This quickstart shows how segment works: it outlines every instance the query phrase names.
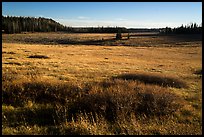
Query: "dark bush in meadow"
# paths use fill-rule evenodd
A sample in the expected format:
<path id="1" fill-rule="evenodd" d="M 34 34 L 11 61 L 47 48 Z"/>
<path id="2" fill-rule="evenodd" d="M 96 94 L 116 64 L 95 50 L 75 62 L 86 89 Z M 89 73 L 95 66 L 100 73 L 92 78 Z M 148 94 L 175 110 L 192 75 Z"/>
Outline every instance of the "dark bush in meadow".
<path id="1" fill-rule="evenodd" d="M 162 86 L 167 87 L 183 88 L 187 88 L 187 84 L 183 81 L 177 78 L 164 76 L 160 75 L 150 74 L 123 74 L 113 77 L 113 79 L 131 80 L 135 80 L 140 81 L 146 84 L 153 84 Z"/>
<path id="2" fill-rule="evenodd" d="M 27 58 L 35 58 L 44 59 L 48 59 L 50 57 L 43 55 L 31 55 Z"/>
<path id="3" fill-rule="evenodd" d="M 121 31 L 118 31 L 116 34 L 116 40 L 118 40 L 122 39 L 122 36 Z"/>

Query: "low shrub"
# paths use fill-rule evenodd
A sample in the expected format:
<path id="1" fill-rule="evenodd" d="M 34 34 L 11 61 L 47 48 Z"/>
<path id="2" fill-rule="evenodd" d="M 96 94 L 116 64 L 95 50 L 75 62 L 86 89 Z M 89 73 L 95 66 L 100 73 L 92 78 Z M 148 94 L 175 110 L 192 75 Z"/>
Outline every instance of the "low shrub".
<path id="1" fill-rule="evenodd" d="M 50 57 L 43 55 L 31 55 L 27 57 L 30 58 L 35 58 L 44 59 L 48 59 Z"/>
<path id="2" fill-rule="evenodd" d="M 168 77 L 159 75 L 147 74 L 123 74 L 113 77 L 113 79 L 131 80 L 137 80 L 142 82 L 146 84 L 154 84 L 166 87 L 184 88 L 187 88 L 188 87 L 186 83 L 183 81 L 179 79 L 172 77 Z"/>

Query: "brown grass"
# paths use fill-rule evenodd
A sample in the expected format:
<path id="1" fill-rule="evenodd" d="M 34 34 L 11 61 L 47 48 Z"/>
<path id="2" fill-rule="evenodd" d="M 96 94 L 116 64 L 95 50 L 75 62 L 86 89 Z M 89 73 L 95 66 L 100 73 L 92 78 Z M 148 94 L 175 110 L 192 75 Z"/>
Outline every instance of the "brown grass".
<path id="1" fill-rule="evenodd" d="M 39 109 L 33 111 L 27 110 L 22 109 L 23 112 L 20 111 L 15 114 L 14 118 L 10 117 L 8 113 L 4 113 L 9 121 L 16 118 L 18 122 L 22 118 L 21 116 L 19 120 L 17 116 L 23 113 L 23 117 L 30 124 L 46 125 L 49 124 L 53 125 L 54 121 L 58 123 L 68 120 L 71 121 L 72 119 L 77 120 L 77 115 L 83 114 L 92 115 L 94 121 L 97 122 L 96 119 L 97 119 L 96 115 L 104 117 L 107 121 L 111 122 L 122 121 L 125 117 L 129 117 L 132 113 L 137 116 L 141 115 L 152 116 L 169 115 L 176 111 L 180 108 L 179 102 L 180 98 L 174 94 L 170 93 L 167 88 L 163 88 L 156 86 L 145 86 L 144 84 L 136 82 L 130 82 L 117 80 L 115 81 L 107 81 L 100 83 L 94 83 L 87 85 L 87 83 L 81 86 L 77 85 L 56 83 L 34 82 L 26 83 L 27 82 L 19 83 L 11 83 L 8 85 L 4 85 L 2 92 L 3 92 L 2 96 L 4 105 L 19 107 L 19 106 L 23 107 L 29 105 L 26 103 L 31 102 L 39 104 L 50 104 L 54 106 L 44 110 Z M 39 119 L 43 116 L 42 115 L 47 117 L 42 120 Z M 67 113 L 64 112 L 66 109 Z M 110 86 L 103 86 L 108 85 Z"/>
<path id="2" fill-rule="evenodd" d="M 140 83 L 134 82 L 120 81 L 111 81 L 99 83 L 99 85 L 95 85 L 90 89 L 88 94 L 80 96 L 80 98 L 73 102 L 73 103 L 69 109 L 75 116 L 75 113 L 82 113 L 80 112 L 96 115 L 103 115 L 107 120 L 112 122 L 116 121 L 120 121 L 120 118 L 129 117 L 133 113 L 136 115 L 142 115 L 151 116 L 158 115 L 156 116 L 163 115 L 168 115 L 175 111 L 179 108 L 179 105 L 174 103 L 180 98 L 173 94 L 168 92 L 167 88 L 162 88 L 155 86 L 146 86 Z M 110 85 L 108 86 L 103 86 L 104 85 Z"/>
<path id="3" fill-rule="evenodd" d="M 152 135 L 183 134 L 190 135 L 202 134 L 202 79 L 198 76 L 202 75 L 202 49 L 201 45 L 202 41 L 188 41 L 182 40 L 166 41 L 169 47 L 161 47 L 165 40 L 159 36 L 152 38 L 147 36 L 139 38 L 130 38 L 128 42 L 136 44 L 146 43 L 149 47 L 104 46 L 87 46 L 77 45 L 73 46 L 68 44 L 58 45 L 53 45 L 5 43 L 7 41 L 23 38 L 23 34 L 17 34 L 13 35 L 3 35 L 2 53 L 2 130 L 3 134 L 27 134 L 64 135 L 68 134 L 83 135 L 123 135 Z M 112 36 L 108 34 L 63 34 L 61 38 L 65 39 L 69 35 L 73 41 L 74 38 L 84 41 L 93 40 L 108 39 Z M 39 34 L 34 33 L 25 35 L 37 40 L 40 36 L 59 39 L 59 34 L 53 34 L 49 33 Z M 39 59 L 27 58 L 31 55 L 41 55 L 49 57 L 49 59 Z M 115 41 L 119 44 L 126 41 Z M 180 46 L 173 47 L 176 42 Z"/>
<path id="4" fill-rule="evenodd" d="M 192 47 L 192 42 L 194 46 L 199 46 L 200 42 L 201 40 L 202 42 L 202 35 L 195 35 L 197 34 L 189 35 L 183 35 L 161 36 L 149 33 L 150 34 L 140 33 L 131 33 L 130 35 L 130 39 L 127 39 L 128 34 L 126 33 L 122 34 L 123 38 L 120 40 L 116 40 L 115 37 L 116 33 L 108 34 L 103 34 L 81 33 L 63 33 L 57 32 L 59 33 L 37 33 L 15 34 L 3 34 L 2 37 L 3 42 L 16 43 L 22 43 L 37 44 L 58 45 L 64 45 L 68 44 L 73 45 L 98 45 L 105 46 L 103 45 L 116 46 L 122 46 L 120 45 L 129 46 L 135 46 L 139 47 L 143 46 L 152 47 L 150 46 L 157 47 L 162 47 L 160 46 L 167 47 L 180 47 L 184 46 L 184 47 L 188 46 Z M 196 45 L 194 44 L 197 43 Z"/>

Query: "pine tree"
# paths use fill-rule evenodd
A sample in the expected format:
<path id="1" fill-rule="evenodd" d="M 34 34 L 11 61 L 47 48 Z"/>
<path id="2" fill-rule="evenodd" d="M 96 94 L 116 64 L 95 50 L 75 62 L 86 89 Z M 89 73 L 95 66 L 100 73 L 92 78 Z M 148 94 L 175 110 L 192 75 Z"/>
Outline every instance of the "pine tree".
<path id="1" fill-rule="evenodd" d="M 116 39 L 118 40 L 122 39 L 121 30 L 118 30 L 117 34 L 116 32 Z"/>

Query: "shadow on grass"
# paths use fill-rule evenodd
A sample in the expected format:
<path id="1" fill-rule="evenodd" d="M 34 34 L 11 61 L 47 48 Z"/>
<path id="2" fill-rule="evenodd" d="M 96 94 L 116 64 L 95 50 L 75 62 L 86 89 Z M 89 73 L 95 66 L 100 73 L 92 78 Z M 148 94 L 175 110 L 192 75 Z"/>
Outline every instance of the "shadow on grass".
<path id="1" fill-rule="evenodd" d="M 201 75 L 202 75 L 202 69 L 199 69 L 197 70 L 192 74 Z"/>
<path id="2" fill-rule="evenodd" d="M 2 121 L 4 124 L 9 126 L 10 127 L 15 127 L 21 125 L 27 124 L 32 125 L 37 125 L 35 124 L 42 126 L 49 125 L 53 125 L 55 124 L 54 121 L 55 110 L 51 107 L 47 107 L 43 106 L 45 107 L 31 108 L 20 108 L 15 110 L 9 111 L 4 111 L 3 114 L 6 118 L 6 119 Z"/>
<path id="3" fill-rule="evenodd" d="M 114 79 L 131 80 L 135 80 L 140 81 L 146 84 L 153 84 L 165 87 L 169 87 L 182 88 L 186 88 L 188 87 L 186 83 L 183 81 L 179 79 L 171 77 L 167 77 L 158 75 L 146 74 L 122 74 L 117 76 L 111 77 Z"/>
<path id="4" fill-rule="evenodd" d="M 21 66 L 21 63 L 15 62 L 9 62 L 7 63 L 2 63 L 4 64 L 17 65 Z"/>
<path id="5" fill-rule="evenodd" d="M 28 58 L 32 58 L 45 59 L 49 59 L 49 57 L 44 55 L 32 55 L 28 56 Z"/>
<path id="6" fill-rule="evenodd" d="M 191 42 L 198 41 L 202 41 L 202 34 L 176 34 L 162 35 L 162 34 L 159 36 L 164 38 L 170 42 Z"/>
<path id="7" fill-rule="evenodd" d="M 75 41 L 66 39 L 56 40 L 55 42 L 58 44 L 65 44 L 80 45 L 104 45 L 108 43 L 115 42 L 116 41 L 113 37 L 113 39 L 99 40 L 93 40 L 79 41 Z"/>
<path id="8" fill-rule="evenodd" d="M 48 127 L 47 132 L 49 135 L 89 135 L 90 133 L 89 134 L 88 129 L 80 127 L 80 126 L 77 127 L 73 125 L 68 125 L 65 127 L 63 127 L 63 130 L 61 127 L 53 126 Z"/>
<path id="9" fill-rule="evenodd" d="M 14 52 L 2 52 L 2 54 L 17 54 Z"/>
<path id="10" fill-rule="evenodd" d="M 24 42 L 29 43 L 45 44 L 64 44 L 79 45 L 110 45 L 108 44 L 113 43 L 117 40 L 114 38 L 107 39 L 95 40 L 82 40 L 84 41 L 77 40 L 67 39 L 69 38 L 65 39 L 58 39 L 42 38 L 34 39 L 36 38 L 26 38 L 24 41 Z"/>

